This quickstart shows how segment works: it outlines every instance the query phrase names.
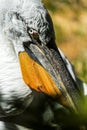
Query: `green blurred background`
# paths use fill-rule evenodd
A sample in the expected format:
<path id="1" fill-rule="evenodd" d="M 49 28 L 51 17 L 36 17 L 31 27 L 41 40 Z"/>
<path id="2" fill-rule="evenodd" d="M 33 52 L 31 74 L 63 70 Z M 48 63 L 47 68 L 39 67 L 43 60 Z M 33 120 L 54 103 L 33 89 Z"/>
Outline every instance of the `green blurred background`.
<path id="1" fill-rule="evenodd" d="M 87 0 L 42 0 L 44 4 L 48 10 L 52 18 L 55 30 L 56 38 L 56 42 L 58 46 L 64 53 L 72 63 L 75 67 L 76 72 L 78 76 L 81 79 L 85 82 L 87 83 Z"/>

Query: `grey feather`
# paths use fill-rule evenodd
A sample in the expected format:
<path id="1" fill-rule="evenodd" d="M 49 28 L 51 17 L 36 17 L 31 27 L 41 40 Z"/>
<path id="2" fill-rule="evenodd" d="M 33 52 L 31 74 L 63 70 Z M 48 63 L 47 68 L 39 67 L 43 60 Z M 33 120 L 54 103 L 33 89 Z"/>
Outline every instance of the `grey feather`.
<path id="1" fill-rule="evenodd" d="M 36 30 L 39 36 L 39 38 L 43 44 L 44 43 L 47 44 L 51 39 L 55 39 L 54 29 L 53 28 L 53 24 L 51 18 L 49 14 L 43 5 L 40 0 L 18 0 L 14 1 L 14 0 L 13 1 L 9 0 L 6 0 L 2 1 L 4 2 L 0 1 L 0 20 L 1 18 L 0 24 L 0 28 L 3 29 L 7 27 L 8 25 L 8 30 L 5 31 L 10 33 L 8 34 L 13 33 L 14 37 L 15 36 L 14 32 L 18 33 L 19 34 L 18 37 L 18 39 L 20 34 L 22 35 L 20 36 L 26 37 L 27 41 L 31 39 L 28 39 L 28 35 L 27 32 L 28 28 L 32 28 L 32 29 Z M 14 17 L 15 23 L 13 20 Z M 20 27 L 21 25 L 21 29 L 20 31 Z M 18 24 L 20 26 L 17 26 Z M 15 18 L 14 16 L 15 13 Z M 19 16 L 21 17 L 18 17 Z M 16 24 L 17 22 L 17 25 Z"/>

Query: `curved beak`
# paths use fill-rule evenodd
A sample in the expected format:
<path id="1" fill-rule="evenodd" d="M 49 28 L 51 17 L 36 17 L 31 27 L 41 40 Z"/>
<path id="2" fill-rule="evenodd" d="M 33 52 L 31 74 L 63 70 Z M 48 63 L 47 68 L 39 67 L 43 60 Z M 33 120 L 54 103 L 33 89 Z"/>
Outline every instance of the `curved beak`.
<path id="1" fill-rule="evenodd" d="M 79 101 L 80 97 L 78 87 L 76 83 L 75 83 L 67 69 L 59 51 L 57 50 L 59 49 L 50 48 L 47 46 L 46 45 L 34 44 L 31 43 L 31 44 L 27 46 L 23 46 L 25 47 L 25 51 L 19 53 L 19 57 L 22 74 L 24 80 L 27 85 L 31 86 L 31 88 L 36 90 L 37 91 L 42 92 L 52 97 L 57 99 L 61 104 L 67 107 L 68 107 L 76 112 L 77 112 L 78 106 L 80 102 Z"/>

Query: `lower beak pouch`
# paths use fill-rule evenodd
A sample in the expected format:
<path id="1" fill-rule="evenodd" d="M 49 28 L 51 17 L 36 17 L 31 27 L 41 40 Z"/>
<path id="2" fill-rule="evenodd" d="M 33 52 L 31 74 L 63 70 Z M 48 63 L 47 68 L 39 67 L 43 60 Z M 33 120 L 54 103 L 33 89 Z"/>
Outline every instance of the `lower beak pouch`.
<path id="1" fill-rule="evenodd" d="M 25 52 L 27 51 L 21 52 L 19 53 L 19 57 L 22 74 L 24 80 L 26 84 L 30 86 L 32 88 L 37 91 L 42 92 L 54 98 L 56 97 L 61 104 L 65 106 L 69 107 L 75 111 L 77 112 L 78 106 L 79 106 L 81 102 L 80 100 L 80 96 L 77 84 L 74 82 L 65 65 L 59 52 L 60 51 L 55 51 L 54 49 L 50 49 L 46 46 L 44 44 L 44 46 L 32 44 L 30 44 L 30 45 L 27 50 L 29 51 Z"/>
<path id="2" fill-rule="evenodd" d="M 40 65 L 36 62 L 30 57 L 29 56 L 26 52 L 20 52 L 19 55 L 20 63 L 22 72 L 23 78 L 26 84 L 28 85 L 33 89 L 39 92 L 42 92 L 52 97 L 56 97 L 57 94 L 58 96 L 58 97 L 63 104 L 66 105 L 66 101 L 65 100 L 62 96 L 62 94 L 60 90 L 58 88 L 55 83 L 52 79 L 48 72 Z"/>

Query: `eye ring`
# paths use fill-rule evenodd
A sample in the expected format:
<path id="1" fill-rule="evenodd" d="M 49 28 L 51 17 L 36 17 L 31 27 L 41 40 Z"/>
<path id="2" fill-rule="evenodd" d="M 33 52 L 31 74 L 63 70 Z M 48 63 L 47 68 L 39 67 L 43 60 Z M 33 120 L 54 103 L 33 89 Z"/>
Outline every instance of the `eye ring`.
<path id="1" fill-rule="evenodd" d="M 33 29 L 29 29 L 29 33 L 32 34 L 34 33 Z"/>
<path id="2" fill-rule="evenodd" d="M 38 40 L 39 38 L 38 32 L 34 29 L 33 28 L 29 28 L 28 32 L 33 39 Z"/>

